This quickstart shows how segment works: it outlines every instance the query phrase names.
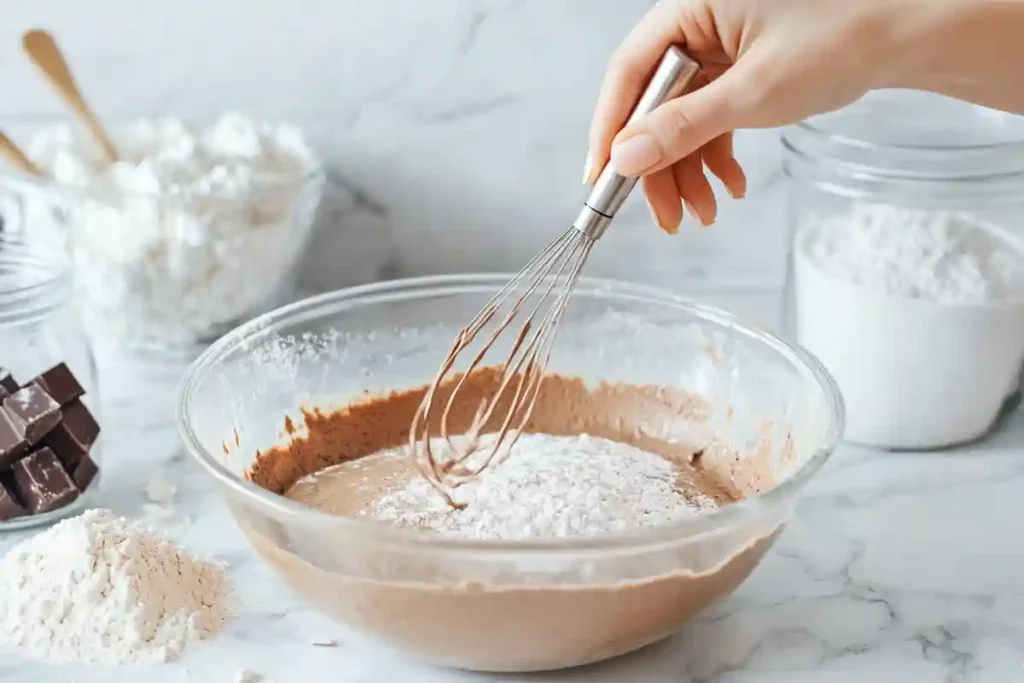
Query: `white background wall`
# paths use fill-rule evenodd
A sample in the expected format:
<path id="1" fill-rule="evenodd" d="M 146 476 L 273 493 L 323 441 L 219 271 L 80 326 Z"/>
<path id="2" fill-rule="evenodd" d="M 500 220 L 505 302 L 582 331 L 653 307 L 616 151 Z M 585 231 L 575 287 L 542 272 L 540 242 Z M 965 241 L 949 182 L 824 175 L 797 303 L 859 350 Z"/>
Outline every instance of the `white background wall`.
<path id="1" fill-rule="evenodd" d="M 203 120 L 231 108 L 260 118 L 285 119 L 301 125 L 330 164 L 332 183 L 305 279 L 311 287 L 333 287 L 399 274 L 516 268 L 572 219 L 583 192 L 579 183 L 590 111 L 607 57 L 650 2 L 639 0 L 201 0 L 144 3 L 137 0 L 0 0 L 0 67 L 5 91 L 0 100 L 0 125 L 19 135 L 37 119 L 63 114 L 61 104 L 21 54 L 19 36 L 28 27 L 45 27 L 56 33 L 92 105 L 107 119 L 170 113 Z M 770 319 L 784 272 L 776 134 L 760 132 L 742 135 L 738 147 L 751 176 L 753 192 L 745 202 L 723 201 L 720 224 L 711 231 L 690 226 L 674 239 L 660 234 L 649 222 L 643 203 L 635 200 L 593 253 L 588 273 L 661 283 L 729 304 L 730 291 L 762 291 L 768 308 L 754 313 Z"/>

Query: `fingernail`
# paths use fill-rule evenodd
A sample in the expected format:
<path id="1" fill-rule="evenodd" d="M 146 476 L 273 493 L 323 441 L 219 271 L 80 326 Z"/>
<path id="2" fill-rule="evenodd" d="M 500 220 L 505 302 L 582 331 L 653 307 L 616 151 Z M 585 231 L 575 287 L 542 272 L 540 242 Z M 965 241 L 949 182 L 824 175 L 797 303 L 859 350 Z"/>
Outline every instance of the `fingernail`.
<path id="1" fill-rule="evenodd" d="M 744 170 L 736 160 L 732 160 L 733 172 L 735 176 L 735 183 L 738 187 L 735 191 L 730 187 L 726 187 L 731 197 L 735 199 L 741 199 L 745 197 L 747 190 L 747 179 Z"/>
<path id="2" fill-rule="evenodd" d="M 584 185 L 589 185 L 591 182 L 591 176 L 593 172 L 593 159 L 591 154 L 588 150 L 585 160 L 582 183 Z"/>
<path id="3" fill-rule="evenodd" d="M 714 220 L 701 215 L 695 208 L 693 204 L 687 202 L 686 207 L 689 213 L 704 227 L 708 227 L 713 224 Z"/>
<path id="4" fill-rule="evenodd" d="M 615 144 L 612 148 L 611 161 L 618 173 L 628 177 L 639 175 L 656 164 L 661 160 L 661 149 L 651 134 L 641 133 L 633 137 Z"/>
<path id="5" fill-rule="evenodd" d="M 672 232 L 664 225 L 655 211 L 652 205 L 648 202 L 646 202 L 647 208 L 649 213 L 652 220 L 658 227 L 660 229 L 668 234 L 672 234 Z"/>

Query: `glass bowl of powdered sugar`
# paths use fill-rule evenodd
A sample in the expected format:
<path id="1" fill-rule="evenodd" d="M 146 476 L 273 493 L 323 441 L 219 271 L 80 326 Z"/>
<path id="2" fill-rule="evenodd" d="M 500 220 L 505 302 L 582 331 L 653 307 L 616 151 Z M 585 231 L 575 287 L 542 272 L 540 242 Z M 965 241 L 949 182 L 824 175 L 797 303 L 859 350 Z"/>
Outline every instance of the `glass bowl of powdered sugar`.
<path id="1" fill-rule="evenodd" d="M 186 448 L 221 490 L 233 516 L 254 549 L 297 594 L 338 621 L 416 657 L 453 667 L 492 671 L 537 671 L 580 665 L 628 652 L 671 635 L 704 609 L 729 595 L 750 573 L 785 525 L 799 492 L 831 454 L 844 427 L 842 400 L 832 379 L 812 356 L 729 315 L 660 290 L 583 278 L 564 317 L 535 409 L 521 435 L 497 466 L 451 493 L 461 506 L 452 507 L 417 471 L 406 448 L 412 415 L 460 327 L 509 279 L 507 275 L 433 277 L 380 283 L 317 296 L 266 314 L 219 339 L 194 362 L 182 382 L 177 420 Z M 494 390 L 494 367 L 470 373 L 450 414 L 453 434 L 467 429 L 478 406 L 475 396 Z"/>
<path id="2" fill-rule="evenodd" d="M 293 298 L 298 264 L 306 252 L 324 183 L 320 164 L 295 127 L 258 123 L 236 114 L 226 114 L 207 126 L 197 126 L 176 118 L 144 119 L 110 126 L 120 159 L 111 165 L 84 131 L 69 124 L 37 125 L 27 139 L 27 153 L 45 173 L 43 177 L 5 175 L 4 185 L 18 192 L 29 233 L 55 232 L 65 239 L 74 262 L 76 293 L 88 332 L 124 348 L 192 352 L 241 322 Z"/>

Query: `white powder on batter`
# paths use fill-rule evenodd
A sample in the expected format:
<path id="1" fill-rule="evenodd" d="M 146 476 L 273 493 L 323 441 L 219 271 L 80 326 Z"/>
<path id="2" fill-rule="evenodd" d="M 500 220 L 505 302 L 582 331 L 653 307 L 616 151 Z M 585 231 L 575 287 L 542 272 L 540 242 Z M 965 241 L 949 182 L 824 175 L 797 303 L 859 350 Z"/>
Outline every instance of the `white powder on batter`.
<path id="1" fill-rule="evenodd" d="M 586 435 L 570 436 L 522 434 L 504 460 L 477 479 L 456 489 L 453 497 L 466 508 L 453 510 L 435 489 L 419 476 L 402 488 L 384 495 L 370 513 L 376 518 L 404 527 L 428 528 L 450 536 L 483 539 L 520 539 L 546 537 L 590 536 L 666 524 L 718 506 L 706 496 L 684 496 L 676 490 L 677 467 L 661 457 L 626 444 Z M 376 457 L 408 457 L 405 449 L 395 449 Z M 494 445 L 495 435 L 484 435 L 479 446 L 484 450 Z M 431 441 L 437 450 L 447 447 L 442 439 Z"/>
<path id="2" fill-rule="evenodd" d="M 293 284 L 295 266 L 304 251 L 323 186 L 318 164 L 299 131 L 291 126 L 259 124 L 237 114 L 226 114 L 208 128 L 197 128 L 178 119 L 140 120 L 114 131 L 121 159 L 110 165 L 90 142 L 65 125 L 41 130 L 29 144 L 29 156 L 54 179 L 56 191 L 46 201 L 55 201 L 66 210 L 77 284 L 89 328 L 113 338 L 141 339 L 166 345 L 189 344 L 215 337 L 231 326 L 274 305 Z"/>
<path id="3" fill-rule="evenodd" d="M 1021 253 L 989 231 L 979 219 L 968 214 L 925 210 L 874 203 L 855 203 L 848 212 L 831 216 L 807 230 L 798 245 L 824 270 L 855 284 L 906 297 L 946 303 L 978 303 L 1020 296 L 1024 282 Z"/>
<path id="4" fill-rule="evenodd" d="M 0 562 L 0 649 L 35 660 L 58 663 L 79 662 L 130 663 L 174 660 L 187 646 L 216 634 L 230 617 L 227 605 L 228 585 L 223 566 L 194 557 L 148 529 L 105 510 L 90 510 L 75 518 L 68 519 L 16 546 Z"/>

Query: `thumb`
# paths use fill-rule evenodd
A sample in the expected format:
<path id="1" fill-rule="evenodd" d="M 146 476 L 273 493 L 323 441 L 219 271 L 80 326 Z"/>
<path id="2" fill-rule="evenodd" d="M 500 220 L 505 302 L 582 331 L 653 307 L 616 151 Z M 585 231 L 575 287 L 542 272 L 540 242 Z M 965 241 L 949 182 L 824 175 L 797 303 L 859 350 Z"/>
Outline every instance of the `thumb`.
<path id="1" fill-rule="evenodd" d="M 611 163 L 618 173 L 625 176 L 646 175 L 667 167 L 692 153 L 716 137 L 750 122 L 751 100 L 751 85 L 744 73 L 745 69 L 737 65 L 726 71 L 722 76 L 703 87 L 663 104 L 641 119 L 630 124 L 615 137 L 611 150 Z"/>

